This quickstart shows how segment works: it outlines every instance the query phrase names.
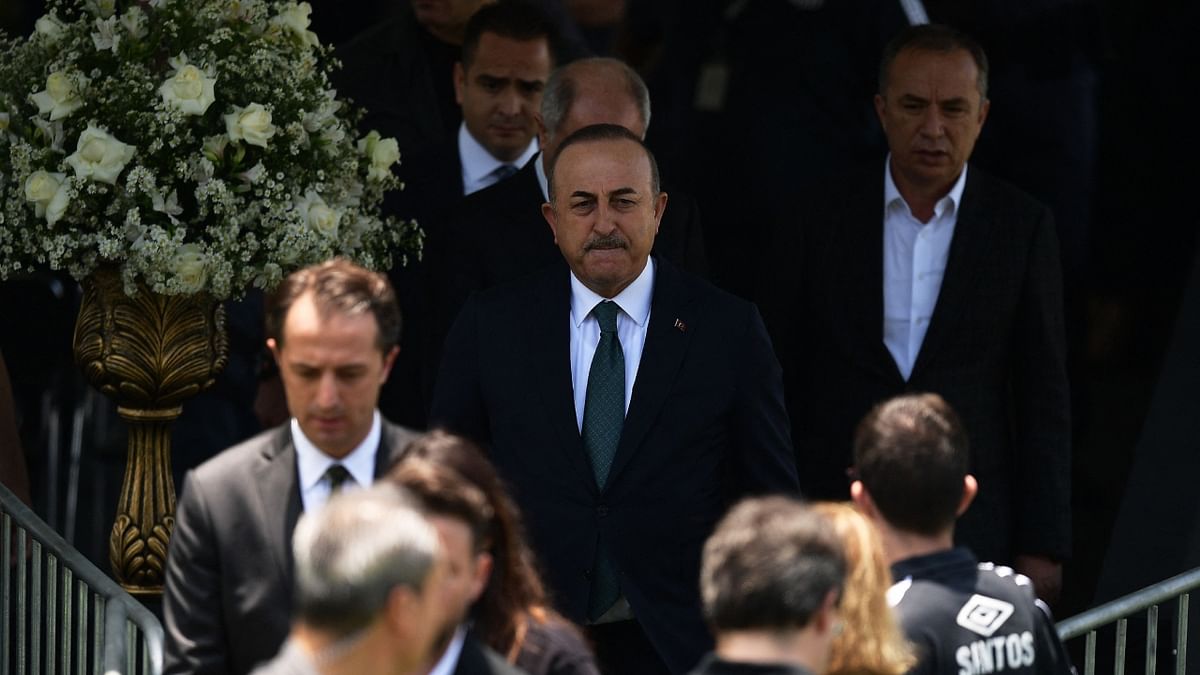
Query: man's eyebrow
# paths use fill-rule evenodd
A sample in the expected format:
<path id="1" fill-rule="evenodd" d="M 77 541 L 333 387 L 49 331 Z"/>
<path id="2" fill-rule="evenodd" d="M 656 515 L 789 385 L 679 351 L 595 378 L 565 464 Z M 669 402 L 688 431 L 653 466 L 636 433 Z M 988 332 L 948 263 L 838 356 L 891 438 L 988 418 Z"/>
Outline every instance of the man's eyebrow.
<path id="1" fill-rule="evenodd" d="M 570 196 L 572 198 L 578 197 L 596 199 L 596 194 L 581 190 L 578 190 L 573 192 Z"/>
<path id="2" fill-rule="evenodd" d="M 622 187 L 614 190 L 610 192 L 610 196 L 622 196 L 631 194 L 635 195 L 639 193 L 635 188 L 631 187 Z"/>

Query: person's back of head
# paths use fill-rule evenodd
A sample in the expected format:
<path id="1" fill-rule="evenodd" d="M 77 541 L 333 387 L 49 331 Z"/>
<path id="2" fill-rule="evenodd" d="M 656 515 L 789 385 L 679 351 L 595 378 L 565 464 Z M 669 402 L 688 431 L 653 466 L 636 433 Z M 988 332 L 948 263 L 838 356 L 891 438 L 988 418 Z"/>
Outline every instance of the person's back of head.
<path id="1" fill-rule="evenodd" d="M 796 500 L 783 496 L 746 499 L 735 506 L 722 520 L 704 546 L 700 585 L 705 616 L 717 638 L 716 656 L 730 662 L 787 662 L 819 673 L 824 670 L 833 636 L 840 630 L 837 609 L 847 570 L 841 541 L 820 515 Z"/>
<path id="2" fill-rule="evenodd" d="M 428 661 L 443 618 L 435 587 L 441 583 L 444 565 L 437 533 L 404 494 L 393 485 L 381 485 L 336 495 L 321 509 L 302 515 L 292 538 L 295 564 L 295 614 L 299 633 L 306 637 L 315 661 L 324 663 L 358 657 L 370 662 L 385 658 L 415 668 Z M 385 649 L 369 657 L 364 652 Z"/>
<path id="3" fill-rule="evenodd" d="M 577 130 L 595 124 L 616 124 L 625 127 L 638 136 L 644 138 L 650 122 L 651 104 L 648 87 L 638 73 L 622 61 L 608 57 L 591 57 L 574 61 L 555 70 L 548 81 L 540 106 L 541 138 L 543 150 L 549 157 L 556 153 L 558 144 Z"/>
<path id="4" fill-rule="evenodd" d="M 876 405 L 860 423 L 854 436 L 854 456 L 856 480 L 851 493 L 863 505 L 865 491 L 868 511 L 876 513 L 886 526 L 901 532 L 932 538 L 944 538 L 952 533 L 955 520 L 966 509 L 975 492 L 975 483 L 969 472 L 969 447 L 966 433 L 955 411 L 937 394 L 916 394 L 897 397 Z"/>

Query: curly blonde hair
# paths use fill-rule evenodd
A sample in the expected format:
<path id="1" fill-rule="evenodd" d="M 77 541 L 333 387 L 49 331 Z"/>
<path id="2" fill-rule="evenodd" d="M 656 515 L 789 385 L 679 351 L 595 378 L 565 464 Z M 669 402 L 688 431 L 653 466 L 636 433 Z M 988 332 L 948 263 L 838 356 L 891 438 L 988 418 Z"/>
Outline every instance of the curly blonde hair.
<path id="1" fill-rule="evenodd" d="M 911 647 L 900 631 L 892 610 L 887 604 L 886 593 L 891 584 L 890 570 L 885 558 L 880 538 L 872 523 L 848 503 L 823 502 L 812 505 L 814 509 L 828 520 L 843 543 L 848 567 L 840 609 L 844 629 L 833 641 L 827 675 L 904 675 L 916 661 Z"/>

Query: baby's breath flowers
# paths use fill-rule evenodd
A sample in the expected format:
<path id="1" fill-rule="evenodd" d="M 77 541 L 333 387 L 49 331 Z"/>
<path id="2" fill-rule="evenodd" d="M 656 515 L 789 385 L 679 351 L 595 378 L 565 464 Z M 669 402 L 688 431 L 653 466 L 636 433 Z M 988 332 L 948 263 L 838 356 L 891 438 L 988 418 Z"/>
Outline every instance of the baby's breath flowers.
<path id="1" fill-rule="evenodd" d="M 395 141 L 372 132 L 360 138 L 354 131 L 355 116 L 343 106 L 330 85 L 331 51 L 309 30 L 311 7 L 305 2 L 266 0 L 51 0 L 28 39 L 0 39 L 0 279 L 45 265 L 84 278 L 100 265 L 117 265 L 131 294 L 140 281 L 161 294 L 209 292 L 218 298 L 237 297 L 250 286 L 271 288 L 291 269 L 340 254 L 377 269 L 420 249 L 421 235 L 415 225 L 378 216 L 384 192 L 400 187 L 391 170 L 399 158 Z"/>

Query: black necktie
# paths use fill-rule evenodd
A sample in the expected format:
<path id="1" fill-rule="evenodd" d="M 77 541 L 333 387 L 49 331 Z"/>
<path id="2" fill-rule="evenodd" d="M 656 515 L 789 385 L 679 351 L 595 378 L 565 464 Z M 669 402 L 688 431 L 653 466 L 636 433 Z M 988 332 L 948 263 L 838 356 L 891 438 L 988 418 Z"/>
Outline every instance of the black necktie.
<path id="1" fill-rule="evenodd" d="M 331 496 L 338 494 L 347 482 L 354 482 L 352 477 L 347 469 L 342 464 L 333 464 L 327 470 L 324 475 L 329 480 Z"/>

